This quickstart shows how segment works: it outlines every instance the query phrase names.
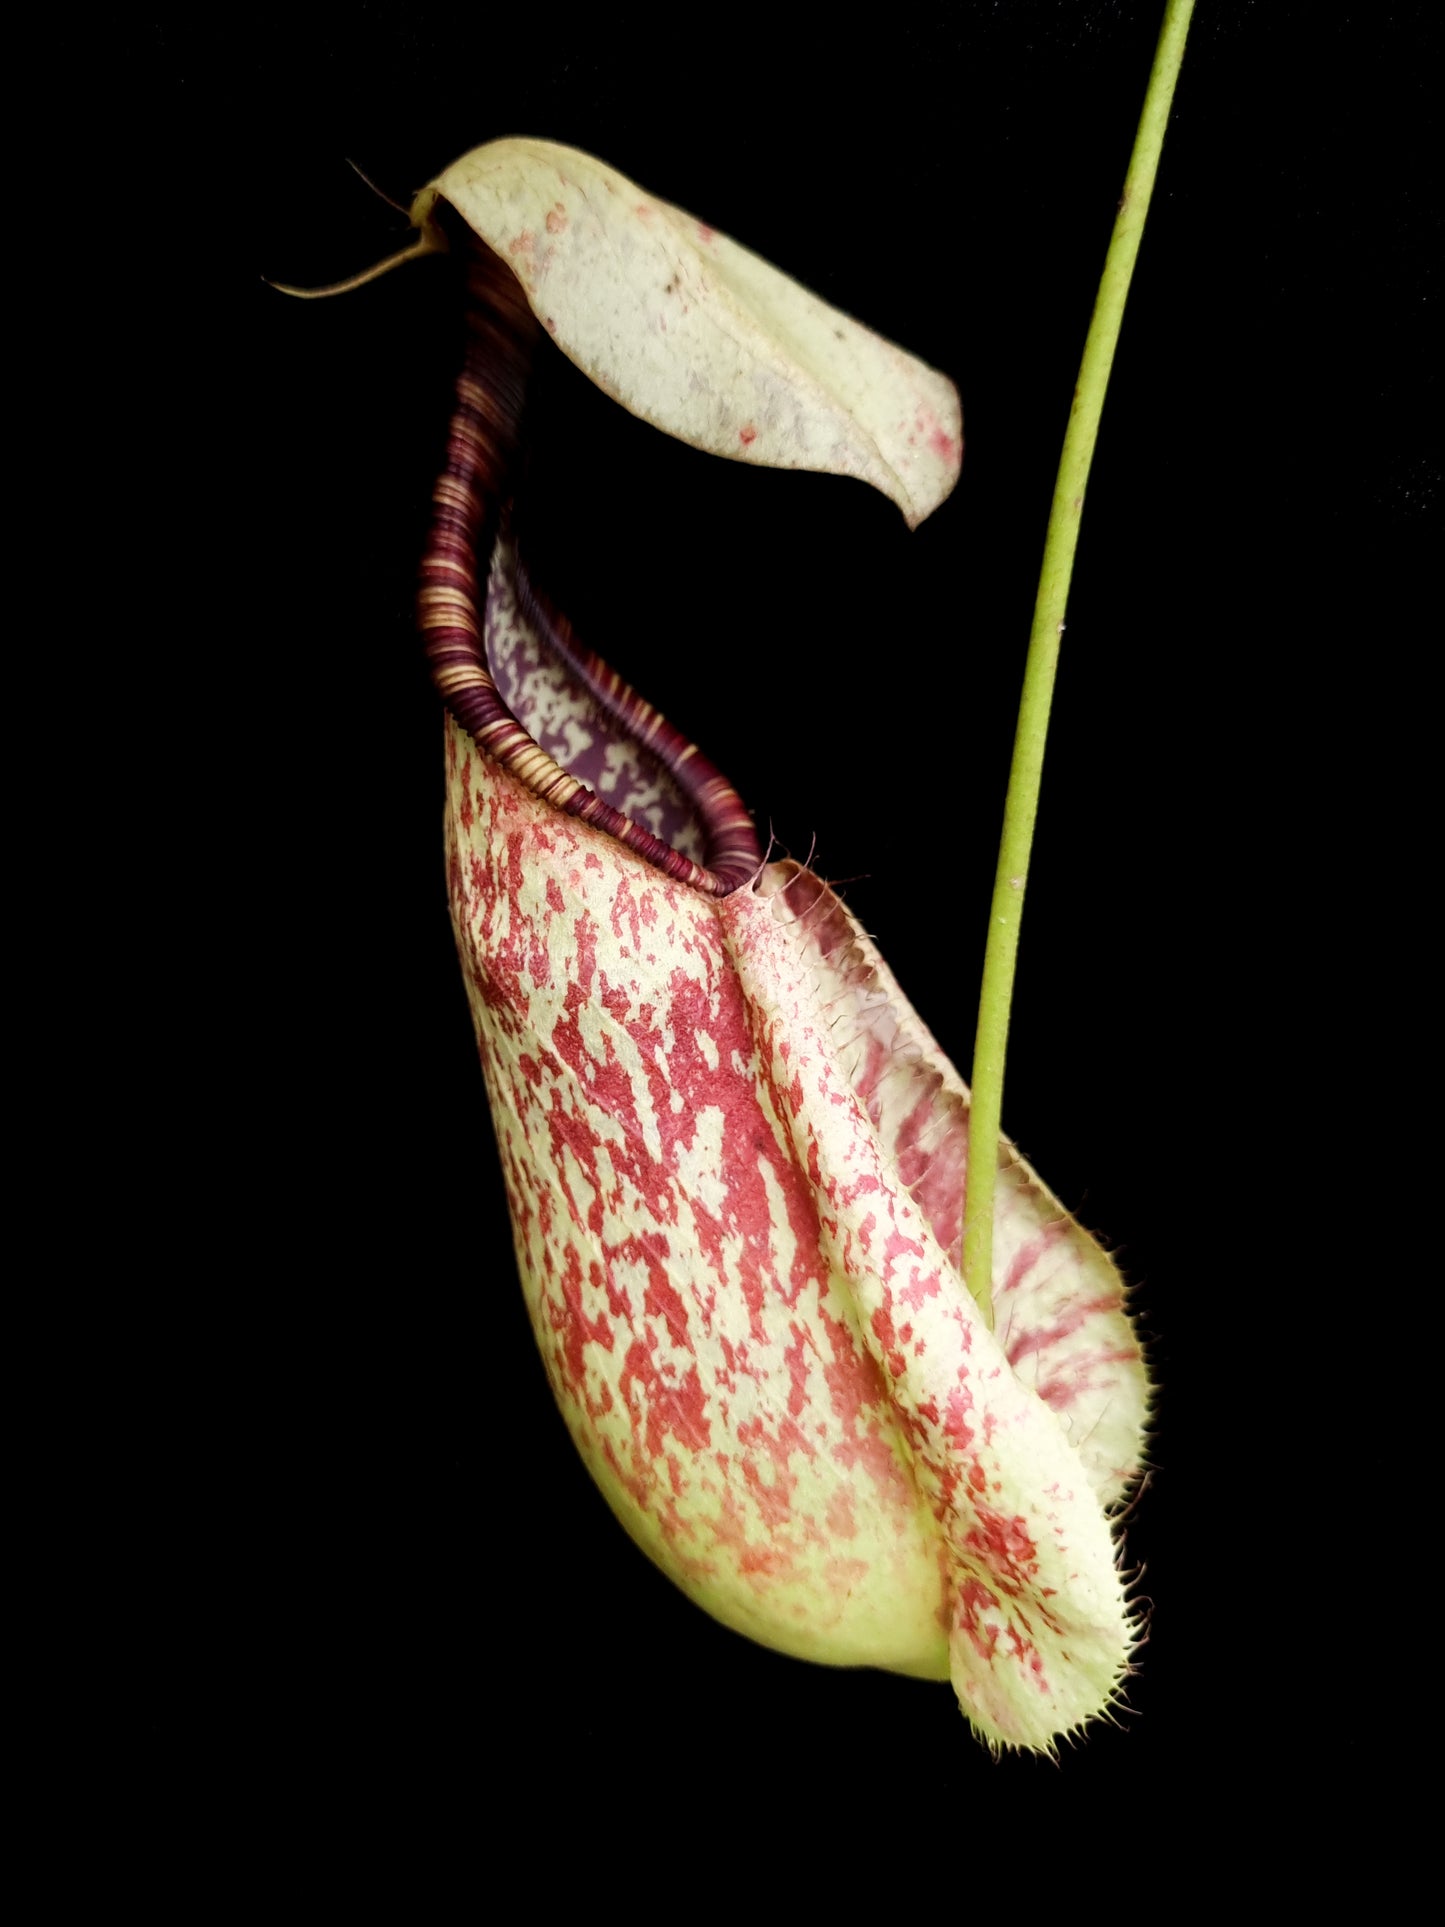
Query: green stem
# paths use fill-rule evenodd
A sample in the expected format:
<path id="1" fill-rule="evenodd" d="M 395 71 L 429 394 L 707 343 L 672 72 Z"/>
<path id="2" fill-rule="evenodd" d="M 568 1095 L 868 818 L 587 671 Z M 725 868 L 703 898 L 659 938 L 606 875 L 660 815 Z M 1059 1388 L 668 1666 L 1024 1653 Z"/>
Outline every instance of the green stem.
<path id="1" fill-rule="evenodd" d="M 992 1244 L 1004 1066 L 1020 923 L 1037 808 L 1048 720 L 1085 491 L 1126 299 L 1149 206 L 1194 0 L 1168 0 L 1138 130 L 1085 346 L 1056 481 L 1024 677 L 984 963 L 972 1079 L 963 1270 L 984 1317 L 992 1324 Z"/>

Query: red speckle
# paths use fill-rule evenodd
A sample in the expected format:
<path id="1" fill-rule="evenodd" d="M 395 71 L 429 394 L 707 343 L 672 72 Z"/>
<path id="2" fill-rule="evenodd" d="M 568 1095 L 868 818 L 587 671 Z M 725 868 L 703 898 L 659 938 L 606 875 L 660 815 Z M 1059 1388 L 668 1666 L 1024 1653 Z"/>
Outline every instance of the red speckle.
<path id="1" fill-rule="evenodd" d="M 889 1370 L 894 1378 L 900 1377 L 906 1368 L 906 1361 L 902 1352 L 897 1348 L 897 1337 L 889 1311 L 886 1306 L 879 1306 L 874 1310 L 870 1321 L 872 1329 L 887 1359 Z"/>
<path id="2" fill-rule="evenodd" d="M 1024 1358 L 1037 1354 L 1075 1335 L 1092 1315 L 1113 1311 L 1118 1303 L 1114 1293 L 1105 1293 L 1069 1307 L 1068 1311 L 1051 1325 L 1041 1329 L 1026 1329 L 1010 1343 L 1007 1354 L 1010 1364 L 1016 1366 Z"/>
<path id="3" fill-rule="evenodd" d="M 853 1539 L 858 1530 L 852 1495 L 848 1487 L 840 1486 L 831 1494 L 826 1512 L 826 1524 L 837 1539 Z"/>
<path id="4" fill-rule="evenodd" d="M 557 203 L 546 215 L 546 227 L 549 233 L 558 234 L 566 230 L 568 223 L 566 214 L 561 203 Z"/>
<path id="5" fill-rule="evenodd" d="M 991 1664 L 998 1637 L 998 1628 L 984 1624 L 983 1614 L 998 1607 L 998 1600 L 980 1580 L 970 1578 L 961 1585 L 958 1592 L 957 1623 L 980 1659 Z"/>
<path id="6" fill-rule="evenodd" d="M 679 1377 L 670 1366 L 666 1377 L 655 1361 L 658 1340 L 651 1331 L 628 1347 L 619 1387 L 632 1416 L 634 1436 L 643 1442 L 648 1456 L 655 1460 L 662 1456 L 665 1436 L 670 1434 L 691 1450 L 705 1449 L 710 1443 L 710 1428 L 705 1409 L 705 1397 L 696 1365 L 691 1365 Z"/>
<path id="7" fill-rule="evenodd" d="M 890 1230 L 886 1237 L 883 1255 L 883 1274 L 886 1279 L 892 1279 L 897 1261 L 900 1257 L 908 1256 L 922 1259 L 925 1255 L 924 1246 L 895 1230 Z M 913 1302 L 918 1303 L 918 1297 L 936 1295 L 923 1290 L 918 1293 Z"/>
<path id="8" fill-rule="evenodd" d="M 932 409 L 925 405 L 920 405 L 916 418 L 916 425 L 919 430 L 927 434 L 929 445 L 938 456 L 950 464 L 956 462 L 961 457 L 961 443 L 943 427 Z"/>
<path id="9" fill-rule="evenodd" d="M 583 1306 L 581 1268 L 575 1250 L 569 1246 L 565 1258 L 565 1270 L 561 1283 L 561 1305 L 551 1299 L 548 1308 L 549 1321 L 560 1342 L 553 1359 L 563 1384 L 583 1402 L 586 1398 L 585 1347 L 592 1343 L 610 1352 L 613 1344 L 612 1328 L 606 1319 L 590 1319 Z"/>
<path id="10" fill-rule="evenodd" d="M 975 1434 L 974 1428 L 968 1419 L 972 1409 L 972 1399 L 966 1388 L 959 1387 L 950 1392 L 947 1402 L 943 1429 L 956 1450 L 961 1453 L 966 1452 L 972 1444 Z"/>
<path id="11" fill-rule="evenodd" d="M 739 440 L 745 446 L 749 446 L 757 437 L 757 429 L 751 422 L 743 426 L 739 432 Z"/>
<path id="12" fill-rule="evenodd" d="M 709 245 L 716 239 L 716 231 L 706 224 L 699 222 L 696 228 L 697 239 L 704 244 Z"/>
<path id="13" fill-rule="evenodd" d="M 1016 1254 L 997 1292 L 1001 1296 L 1015 1291 L 1033 1269 L 1054 1248 L 1067 1232 L 1067 1220 L 1060 1219 L 1048 1225 L 1038 1234 L 1024 1243 Z"/>
<path id="14" fill-rule="evenodd" d="M 796 1323 L 790 1326 L 793 1343 L 785 1349 L 784 1357 L 790 1380 L 788 1410 L 791 1417 L 798 1418 L 807 1405 L 808 1364 L 805 1354 L 808 1342 L 805 1333 Z"/>
<path id="15" fill-rule="evenodd" d="M 1023 1516 L 1007 1517 L 980 1500 L 974 1500 L 973 1509 L 977 1523 L 967 1533 L 965 1543 L 988 1567 L 992 1577 L 1005 1591 L 1016 1594 L 1024 1589 L 1037 1573 L 1038 1556 Z"/>

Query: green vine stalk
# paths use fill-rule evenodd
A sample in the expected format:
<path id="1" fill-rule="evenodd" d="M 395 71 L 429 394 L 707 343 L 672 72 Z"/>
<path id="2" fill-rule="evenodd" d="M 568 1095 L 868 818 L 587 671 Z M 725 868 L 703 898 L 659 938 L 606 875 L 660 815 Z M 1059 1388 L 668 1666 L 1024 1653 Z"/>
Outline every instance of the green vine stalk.
<path id="1" fill-rule="evenodd" d="M 1019 935 L 1051 703 L 1087 481 L 1127 296 L 1150 203 L 1194 0 L 1168 0 L 1138 129 L 1086 341 L 1056 481 L 1025 668 L 984 963 L 972 1074 L 963 1265 L 965 1279 L 985 1318 L 991 1323 L 992 1245 L 1004 1068 Z"/>

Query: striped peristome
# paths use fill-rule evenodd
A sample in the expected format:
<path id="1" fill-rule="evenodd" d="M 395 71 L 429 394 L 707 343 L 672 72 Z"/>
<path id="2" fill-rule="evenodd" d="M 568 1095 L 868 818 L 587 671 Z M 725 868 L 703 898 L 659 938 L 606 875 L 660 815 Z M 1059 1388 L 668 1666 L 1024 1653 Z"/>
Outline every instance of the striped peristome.
<path id="1" fill-rule="evenodd" d="M 517 447 L 536 326 L 514 278 L 486 248 L 477 243 L 467 253 L 468 343 L 465 364 L 457 383 L 446 465 L 434 491 L 431 536 L 421 569 L 419 621 L 434 682 L 453 715 L 482 747 L 531 790 L 552 804 L 615 836 L 668 874 L 716 894 L 737 886 L 758 864 L 754 826 L 736 793 L 706 759 L 595 655 L 577 645 L 565 620 L 517 567 L 496 579 L 491 590 L 493 627 L 511 638 L 524 617 L 509 612 L 518 601 L 527 612 L 526 634 L 546 633 L 546 656 L 597 714 L 604 733 L 649 759 L 697 809 L 706 827 L 710 861 L 701 865 L 601 797 L 556 761 L 512 712 L 499 690 L 482 639 L 477 576 L 497 539 L 502 494 Z"/>

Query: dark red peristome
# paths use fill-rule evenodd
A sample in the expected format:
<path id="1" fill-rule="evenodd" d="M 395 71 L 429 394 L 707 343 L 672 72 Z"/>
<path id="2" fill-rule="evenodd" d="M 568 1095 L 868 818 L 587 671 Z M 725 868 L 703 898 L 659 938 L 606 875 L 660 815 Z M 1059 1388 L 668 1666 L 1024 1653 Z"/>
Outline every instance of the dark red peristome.
<path id="1" fill-rule="evenodd" d="M 727 895 L 755 874 L 762 859 L 753 824 L 735 790 L 711 763 L 593 652 L 584 648 L 518 559 L 512 566 L 517 608 L 533 642 L 546 650 L 589 697 L 593 717 L 604 731 L 664 770 L 698 818 L 705 857 L 701 863 L 614 807 L 548 753 L 503 699 L 488 659 L 478 583 L 501 529 L 504 505 L 519 445 L 527 382 L 538 329 L 516 278 L 487 248 L 473 241 L 468 252 L 467 356 L 458 382 L 444 470 L 434 491 L 431 536 L 421 570 L 419 620 L 434 681 L 452 712 L 478 745 L 545 801 L 615 837 L 671 877 L 715 896 Z"/>

